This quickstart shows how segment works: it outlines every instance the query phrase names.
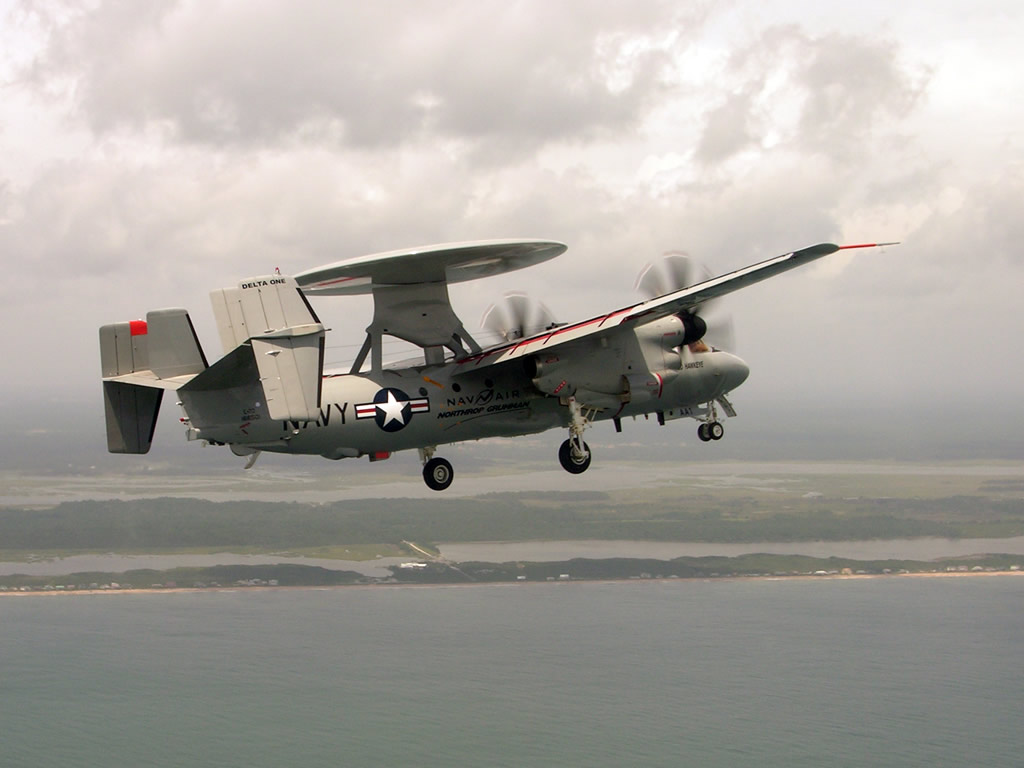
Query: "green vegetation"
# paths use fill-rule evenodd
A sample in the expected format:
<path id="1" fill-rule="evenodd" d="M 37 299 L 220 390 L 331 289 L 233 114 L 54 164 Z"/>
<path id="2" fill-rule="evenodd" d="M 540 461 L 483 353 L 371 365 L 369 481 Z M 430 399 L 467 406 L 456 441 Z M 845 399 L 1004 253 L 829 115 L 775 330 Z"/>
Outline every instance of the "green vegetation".
<path id="1" fill-rule="evenodd" d="M 404 540 L 430 549 L 437 542 L 614 539 L 669 541 L 737 542 L 883 539 L 928 536 L 960 538 L 1024 536 L 1024 495 L 1018 487 L 978 485 L 972 495 L 932 496 L 835 496 L 803 491 L 808 483 L 831 490 L 829 478 L 796 478 L 786 489 L 746 487 L 629 489 L 612 493 L 497 493 L 472 498 L 376 499 L 319 504 L 241 501 L 218 503 L 195 499 L 160 498 L 125 501 L 75 501 L 44 509 L 0 508 L 0 556 L 5 560 L 84 553 L 205 553 L 221 551 L 288 554 L 356 560 L 415 553 L 403 544 Z M 849 477 L 834 483 L 851 492 Z M 922 480 L 914 476 L 910 485 L 916 489 Z"/>
<path id="2" fill-rule="evenodd" d="M 843 474 L 788 473 L 739 475 L 702 474 L 698 465 L 658 486 L 598 491 L 491 493 L 472 498 L 440 496 L 417 499 L 368 499 L 321 504 L 158 498 L 112 501 L 70 501 L 52 506 L 0 507 L 0 561 L 29 561 L 92 553 L 141 554 L 208 554 L 222 552 L 351 560 L 399 557 L 430 561 L 438 555 L 437 543 L 605 539 L 738 543 L 766 541 L 860 540 L 931 536 L 955 538 L 1024 536 L 1024 481 L 1011 472 L 1004 475 L 909 467 L 898 471 L 865 464 Z M 424 568 L 392 568 L 392 581 L 416 583 L 559 580 L 564 573 L 574 578 L 713 578 L 731 575 L 785 575 L 843 571 L 874 573 L 974 568 L 1006 570 L 1024 557 L 992 556 L 967 562 L 857 561 L 782 555 L 746 555 L 741 557 L 685 558 L 670 561 L 617 559 L 538 563 L 461 563 L 456 567 L 435 559 Z M 375 581 L 353 572 L 280 564 L 81 574 L 56 577 L 0 576 L 1 587 L 39 589 L 117 583 L 138 588 L 156 584 L 195 585 L 328 585 Z"/>
<path id="3" fill-rule="evenodd" d="M 399 581 L 516 581 L 520 575 L 530 581 L 559 580 L 564 574 L 573 579 L 704 578 L 752 576 L 789 576 L 812 575 L 822 572 L 826 575 L 877 575 L 891 573 L 971 572 L 972 567 L 984 571 L 1008 571 L 1011 567 L 1024 565 L 1024 556 L 1010 555 L 992 555 L 968 558 L 953 558 L 927 562 L 910 560 L 881 560 L 861 561 L 839 557 L 818 558 L 796 555 L 751 554 L 732 557 L 682 557 L 669 560 L 621 558 L 597 559 L 576 559 L 558 562 L 484 563 L 459 563 L 457 571 L 442 572 L 443 565 L 439 563 L 418 571 L 391 568 Z"/>
<path id="4" fill-rule="evenodd" d="M 301 565 L 238 565 L 160 570 L 139 569 L 122 573 L 82 572 L 59 576 L 0 576 L 0 591 L 60 591 L 167 588 L 207 588 L 325 586 L 379 583 L 423 584 L 537 582 L 575 580 L 672 579 L 747 577 L 786 577 L 816 575 L 866 575 L 928 573 L 1020 572 L 1024 557 L 1013 555 L 993 555 L 926 562 L 907 560 L 858 561 L 845 558 L 817 558 L 789 555 L 752 554 L 735 557 L 685 557 L 669 560 L 619 558 L 601 559 L 577 559 L 557 562 L 461 563 L 456 566 L 437 561 L 412 569 L 391 566 L 392 577 L 383 580 L 370 578 L 358 573 Z"/>
<path id="5" fill-rule="evenodd" d="M 270 548 L 263 546 L 237 545 L 220 545 L 201 547 L 142 547 L 135 549 L 52 549 L 32 548 L 28 550 L 20 549 L 0 549 L 0 562 L 29 562 L 59 559 L 73 555 L 115 553 L 121 555 L 212 555 L 228 551 L 233 554 L 246 555 L 272 555 L 291 558 L 299 557 L 353 561 L 368 561 L 383 557 L 419 556 L 406 547 L 385 543 L 369 545 L 331 545 L 308 547 Z M 437 555 L 436 549 L 430 554 Z"/>
<path id="6" fill-rule="evenodd" d="M 113 582 L 119 589 L 133 589 L 157 587 L 224 587 L 237 586 L 241 582 L 251 585 L 267 586 L 273 582 L 275 586 L 333 586 L 365 582 L 367 578 L 360 573 L 302 565 L 277 564 L 273 565 L 225 565 L 205 567 L 187 567 L 164 570 L 137 569 L 119 573 L 97 572 L 81 572 L 60 576 L 30 576 L 22 575 L 0 576 L 0 587 L 15 589 L 26 587 L 37 589 L 61 585 L 66 589 L 97 589 L 105 584 L 108 589 Z"/>

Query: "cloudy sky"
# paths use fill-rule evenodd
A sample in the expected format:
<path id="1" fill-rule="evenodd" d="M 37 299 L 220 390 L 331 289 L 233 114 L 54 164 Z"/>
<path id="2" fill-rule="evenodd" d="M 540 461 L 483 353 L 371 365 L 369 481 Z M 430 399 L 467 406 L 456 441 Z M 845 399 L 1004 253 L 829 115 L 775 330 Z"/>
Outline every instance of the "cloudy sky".
<path id="1" fill-rule="evenodd" d="M 6 429 L 17 433 L 29 412 L 37 432 L 53 430 L 51 404 L 71 404 L 101 419 L 96 327 L 167 306 L 188 306 L 211 358 L 221 354 L 207 292 L 278 267 L 286 273 L 353 256 L 431 243 L 507 237 L 554 238 L 570 245 L 564 257 L 530 270 L 452 288 L 454 307 L 472 330 L 489 303 L 509 289 L 529 290 L 567 322 L 633 302 L 636 272 L 665 251 L 686 250 L 718 273 L 816 242 L 903 241 L 897 248 L 838 256 L 731 296 L 739 352 L 753 372 L 735 398 L 738 407 L 786 416 L 810 409 L 848 413 L 859 423 L 921 406 L 1001 425 L 1020 415 L 1024 202 L 1024 13 L 1018 0 L 896 3 L 583 1 L 257 2 L 0 0 L 0 306 L 6 337 L 1 393 Z M 351 359 L 371 312 L 364 299 L 323 298 L 315 305 L 332 329 L 331 357 Z"/>

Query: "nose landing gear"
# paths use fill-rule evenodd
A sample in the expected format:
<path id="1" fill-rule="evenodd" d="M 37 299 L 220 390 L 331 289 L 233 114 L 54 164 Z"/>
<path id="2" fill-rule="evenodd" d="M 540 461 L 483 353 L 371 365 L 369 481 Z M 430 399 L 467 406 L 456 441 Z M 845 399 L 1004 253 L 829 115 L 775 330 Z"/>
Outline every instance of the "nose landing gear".
<path id="1" fill-rule="evenodd" d="M 724 427 L 718 420 L 716 403 L 713 399 L 707 406 L 707 421 L 702 422 L 699 426 L 697 431 L 699 439 L 704 442 L 715 440 L 720 440 L 724 435 Z M 727 413 L 730 417 L 735 415 L 735 411 L 730 403 L 723 394 L 719 399 Z"/>
<path id="2" fill-rule="evenodd" d="M 720 422 L 716 421 L 704 422 L 699 425 L 697 432 L 700 440 L 706 442 L 713 440 L 720 440 L 724 435 L 724 427 Z"/>

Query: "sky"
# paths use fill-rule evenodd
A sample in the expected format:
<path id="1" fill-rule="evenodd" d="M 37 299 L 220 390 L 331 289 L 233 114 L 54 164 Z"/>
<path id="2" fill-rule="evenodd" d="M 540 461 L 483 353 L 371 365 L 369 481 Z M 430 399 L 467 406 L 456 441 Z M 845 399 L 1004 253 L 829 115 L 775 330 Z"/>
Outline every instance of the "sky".
<path id="1" fill-rule="evenodd" d="M 472 332 L 487 306 L 510 290 L 527 291 L 567 322 L 634 303 L 636 274 L 667 251 L 685 251 L 717 274 L 817 242 L 901 241 L 899 247 L 844 253 L 733 294 L 727 301 L 739 353 L 753 372 L 732 401 L 768 431 L 808 422 L 866 436 L 875 422 L 932 435 L 948 422 L 944 439 L 977 447 L 992 430 L 1015 452 L 1024 365 L 1020 355 L 1024 174 L 1024 9 L 1012 0 L 865 2 L 513 1 L 341 2 L 0 0 L 0 256 L 7 278 L 0 283 L 0 320 L 7 332 L 0 393 L 6 434 L 55 446 L 74 425 L 87 425 L 102 450 L 97 327 L 167 306 L 188 307 L 211 360 L 221 354 L 208 291 L 278 269 L 287 274 L 349 257 L 441 242 L 520 237 L 560 240 L 570 247 L 562 257 L 527 270 L 450 288 L 454 308 Z M 321 298 L 314 305 L 329 327 L 329 363 L 352 359 L 372 314 L 367 298 Z"/>

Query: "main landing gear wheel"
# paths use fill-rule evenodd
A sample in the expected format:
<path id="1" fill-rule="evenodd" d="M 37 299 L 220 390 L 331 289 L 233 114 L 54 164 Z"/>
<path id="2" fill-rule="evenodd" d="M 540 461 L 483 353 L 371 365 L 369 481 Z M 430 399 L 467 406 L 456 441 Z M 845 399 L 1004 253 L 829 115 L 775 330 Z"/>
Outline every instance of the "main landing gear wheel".
<path id="1" fill-rule="evenodd" d="M 719 422 L 705 422 L 700 424 L 697 431 L 700 440 L 706 442 L 713 440 L 720 440 L 724 435 L 724 426 Z"/>
<path id="2" fill-rule="evenodd" d="M 423 477 L 428 487 L 436 491 L 441 491 L 446 489 L 451 485 L 453 478 L 453 469 L 451 464 L 446 460 L 442 458 L 432 458 L 424 464 L 423 471 Z"/>
<path id="3" fill-rule="evenodd" d="M 579 474 L 587 470 L 591 462 L 591 453 L 588 445 L 584 442 L 582 443 L 583 453 L 582 457 L 574 455 L 571 439 L 567 439 L 561 445 L 558 454 L 561 465 L 567 472 L 574 474 Z"/>

